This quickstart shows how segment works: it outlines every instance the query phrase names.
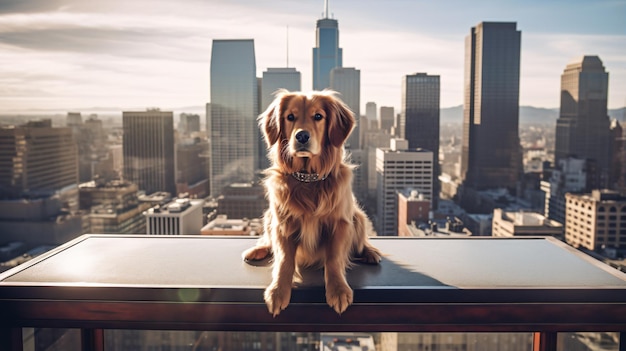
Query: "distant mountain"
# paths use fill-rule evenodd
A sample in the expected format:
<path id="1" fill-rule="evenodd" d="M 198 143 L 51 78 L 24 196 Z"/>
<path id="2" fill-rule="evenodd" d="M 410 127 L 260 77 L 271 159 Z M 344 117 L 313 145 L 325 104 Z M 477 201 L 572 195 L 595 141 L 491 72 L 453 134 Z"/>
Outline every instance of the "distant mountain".
<path id="1" fill-rule="evenodd" d="M 541 108 L 530 106 L 520 106 L 520 124 L 545 123 L 555 123 L 559 113 L 559 108 Z M 463 105 L 446 108 L 440 109 L 440 119 L 441 123 L 462 123 L 463 119 Z M 616 119 L 621 123 L 626 123 L 626 107 L 621 108 L 608 110 L 608 114 L 611 119 Z"/>

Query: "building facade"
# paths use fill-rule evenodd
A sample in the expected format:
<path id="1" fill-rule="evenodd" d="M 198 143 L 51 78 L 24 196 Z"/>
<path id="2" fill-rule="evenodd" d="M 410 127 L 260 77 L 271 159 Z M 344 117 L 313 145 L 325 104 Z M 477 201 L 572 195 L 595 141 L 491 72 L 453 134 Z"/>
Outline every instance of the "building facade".
<path id="1" fill-rule="evenodd" d="M 557 221 L 551 220 L 539 213 L 520 211 L 508 211 L 498 208 L 493 211 L 492 228 L 492 236 L 497 237 L 543 236 L 551 236 L 563 240 L 563 225 Z"/>
<path id="2" fill-rule="evenodd" d="M 19 198 L 26 195 L 31 196 L 48 196 L 62 189 L 70 187 L 77 188 L 78 178 L 78 158 L 77 147 L 73 137 L 71 128 L 53 128 L 51 120 L 47 119 L 38 121 L 32 121 L 20 126 L 12 126 L 0 127 L 0 194 L 7 198 Z"/>
<path id="3" fill-rule="evenodd" d="M 408 149 L 408 141 L 400 139 L 392 139 L 389 148 L 377 148 L 376 153 L 377 201 L 376 230 L 379 236 L 398 236 L 398 192 L 409 189 L 417 191 L 430 201 L 432 201 L 433 192 L 432 179 L 433 173 L 432 152 L 424 149 Z"/>
<path id="4" fill-rule="evenodd" d="M 346 148 L 355 149 L 361 148 L 360 133 L 360 70 L 353 68 L 336 67 L 331 70 L 330 75 L 330 88 L 336 91 L 341 95 L 337 96 L 348 106 L 353 113 L 356 122 L 353 130 L 346 142 Z"/>
<path id="5" fill-rule="evenodd" d="M 256 121 L 259 111 L 254 42 L 254 40 L 213 40 L 211 59 L 211 74 L 210 91 L 211 97 L 209 125 L 207 127 L 211 141 L 210 194 L 217 197 L 222 191 L 223 187 L 232 182 L 245 182 L 253 180 L 254 172 L 258 167 L 260 133 Z"/>
<path id="6" fill-rule="evenodd" d="M 582 193 L 590 190 L 587 185 L 586 161 L 582 159 L 569 158 L 558 159 L 557 166 L 550 173 L 550 177 L 546 180 L 540 181 L 541 189 L 545 194 L 544 216 L 561 223 L 565 223 L 565 193 Z"/>
<path id="7" fill-rule="evenodd" d="M 566 201 L 565 242 L 576 248 L 582 247 L 591 250 L 598 250 L 606 248 L 626 249 L 626 198 L 617 192 L 606 190 L 594 190 L 589 194 L 573 194 L 569 193 L 565 195 Z"/>
<path id="8" fill-rule="evenodd" d="M 330 73 L 334 67 L 342 67 L 342 48 L 339 47 L 339 36 L 338 21 L 329 17 L 328 9 L 326 6 L 324 14 L 324 18 L 317 20 L 316 29 L 316 47 L 313 48 L 312 57 L 313 55 L 313 90 L 322 90 L 330 87 Z"/>
<path id="9" fill-rule="evenodd" d="M 378 122 L 378 128 L 392 134 L 392 130 L 394 126 L 395 120 L 395 113 L 393 107 L 385 106 L 380 106 L 380 112 Z"/>
<path id="10" fill-rule="evenodd" d="M 150 109 L 146 111 L 133 111 L 123 112 L 123 143 L 124 165 L 124 179 L 137 184 L 139 188 L 149 194 L 154 192 L 165 191 L 176 195 L 175 180 L 174 127 L 172 112 L 161 111 L 157 109 Z"/>
<path id="11" fill-rule="evenodd" d="M 146 229 L 148 235 L 200 235 L 203 224 L 203 220 L 202 207 L 205 200 L 196 200 L 184 198 L 179 198 L 163 206 L 156 206 L 144 212 L 146 219 Z"/>
<path id="12" fill-rule="evenodd" d="M 267 70 L 263 72 L 261 87 L 261 103 L 260 112 L 265 111 L 274 99 L 274 93 L 280 89 L 285 89 L 289 91 L 301 91 L 301 73 L 294 68 L 290 67 L 284 67 L 282 68 L 267 68 Z"/>
<path id="13" fill-rule="evenodd" d="M 176 151 L 176 188 L 177 194 L 187 193 L 191 197 L 203 198 L 209 195 L 209 159 L 208 155 L 209 149 L 209 144 L 207 140 L 203 140 L 199 138 L 186 138 L 178 141 Z"/>
<path id="14" fill-rule="evenodd" d="M 521 32 L 516 29 L 516 23 L 498 22 L 482 22 L 471 29 L 471 33 L 466 38 L 465 50 L 464 109 L 461 167 L 461 176 L 465 186 L 478 190 L 493 188 L 502 188 L 515 189 L 522 170 L 521 163 L 521 151 L 518 132 L 519 126 L 519 100 Z"/>
<path id="15" fill-rule="evenodd" d="M 399 119 L 400 123 L 399 127 L 400 137 L 408 141 L 410 149 L 417 148 L 421 148 L 432 151 L 434 168 L 433 177 L 433 195 L 432 200 L 433 209 L 437 210 L 440 185 L 439 184 L 439 146 L 440 124 L 440 77 L 437 75 L 429 75 L 425 73 L 417 73 L 410 75 L 403 76 L 402 89 L 402 111 Z"/>
<path id="16" fill-rule="evenodd" d="M 559 117 L 556 124 L 555 147 L 555 161 L 570 157 L 574 157 L 588 160 L 595 165 L 595 171 L 589 174 L 593 189 L 606 188 L 609 184 L 610 152 L 610 122 L 607 112 L 608 82 L 608 72 L 606 72 L 602 62 L 598 56 L 584 56 L 567 65 L 561 77 L 561 97 Z"/>

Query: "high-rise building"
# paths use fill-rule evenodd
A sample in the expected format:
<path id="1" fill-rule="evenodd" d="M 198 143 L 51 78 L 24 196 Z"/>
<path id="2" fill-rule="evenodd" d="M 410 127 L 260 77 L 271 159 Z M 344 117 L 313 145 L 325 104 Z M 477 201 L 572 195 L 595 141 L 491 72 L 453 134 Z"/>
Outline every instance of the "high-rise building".
<path id="1" fill-rule="evenodd" d="M 354 114 L 355 120 L 357 121 L 351 135 L 349 137 L 346 142 L 346 147 L 353 149 L 360 149 L 360 71 L 354 68 L 334 67 L 330 73 L 330 88 L 338 92 L 342 101 L 347 105 Z"/>
<path id="2" fill-rule="evenodd" d="M 521 32 L 516 29 L 516 23 L 490 22 L 482 22 L 471 29 L 471 33 L 466 37 L 465 52 L 464 120 L 463 125 L 461 175 L 465 187 L 477 190 L 493 188 L 502 188 L 515 189 L 521 172 L 521 152 L 518 131 L 519 119 L 520 52 Z"/>
<path id="3" fill-rule="evenodd" d="M 583 193 L 591 190 L 588 186 L 587 180 L 586 161 L 582 159 L 570 158 L 559 159 L 556 166 L 550 173 L 549 178 L 541 181 L 541 189 L 545 194 L 544 216 L 561 223 L 565 223 L 565 193 Z"/>
<path id="4" fill-rule="evenodd" d="M 191 197 L 203 198 L 209 195 L 209 166 L 208 155 L 209 145 L 208 141 L 198 138 L 182 138 L 177 142 L 176 153 L 176 186 L 178 194 L 186 193 Z"/>
<path id="5" fill-rule="evenodd" d="M 123 142 L 124 164 L 124 179 L 137 184 L 139 188 L 149 194 L 156 192 L 163 191 L 176 195 L 175 178 L 174 145 L 174 136 L 173 113 L 150 108 L 148 111 L 123 112 Z"/>
<path id="6" fill-rule="evenodd" d="M 567 243 L 575 247 L 583 247 L 590 250 L 596 250 L 604 248 L 626 249 L 626 198 L 615 191 L 603 190 L 594 190 L 589 194 L 566 194 L 566 206 L 565 239 Z"/>
<path id="7" fill-rule="evenodd" d="M 378 121 L 378 125 L 379 129 L 387 131 L 389 133 L 391 133 L 394 126 L 395 116 L 394 107 L 382 106 L 380 108 L 380 113 Z"/>
<path id="8" fill-rule="evenodd" d="M 58 245 L 74 238 L 83 233 L 81 216 L 75 214 L 78 209 L 78 162 L 77 147 L 72 135 L 72 128 L 53 128 L 51 120 L 32 121 L 20 126 L 8 126 L 0 127 L 0 242 L 21 241 L 29 247 L 46 244 Z"/>
<path id="9" fill-rule="evenodd" d="M 289 91 L 301 91 L 301 73 L 294 68 L 290 67 L 284 67 L 282 68 L 267 68 L 267 70 L 263 72 L 261 90 L 261 101 L 260 112 L 265 111 L 270 104 L 274 99 L 274 93 L 280 89 L 285 89 Z"/>
<path id="10" fill-rule="evenodd" d="M 15 198 L 25 196 L 50 195 L 64 188 L 71 187 L 77 189 L 78 181 L 77 154 L 77 147 L 74 141 L 71 128 L 53 128 L 51 119 L 36 121 L 31 121 L 21 126 L 14 126 L 0 127 L 0 193 L 2 197 Z"/>
<path id="11" fill-rule="evenodd" d="M 402 109 L 400 117 L 400 127 L 399 129 L 400 137 L 408 141 L 410 149 L 421 148 L 432 151 L 433 155 L 433 187 L 432 208 L 436 210 L 438 208 L 439 186 L 438 175 L 439 177 L 439 145 L 440 123 L 440 77 L 437 75 L 429 75 L 425 73 L 416 73 L 411 75 L 407 75 L 403 77 L 402 88 Z"/>
<path id="12" fill-rule="evenodd" d="M 179 132 L 185 134 L 189 134 L 193 132 L 197 132 L 200 131 L 200 117 L 198 114 L 182 113 L 181 112 L 178 127 Z"/>
<path id="13" fill-rule="evenodd" d="M 329 18 L 328 2 L 325 2 L 326 5 L 323 18 L 319 19 L 316 26 L 316 47 L 313 48 L 313 90 L 322 90 L 330 87 L 330 73 L 334 67 L 342 67 L 342 48 L 339 47 L 339 39 L 338 20 Z"/>
<path id="14" fill-rule="evenodd" d="M 584 56 L 567 65 L 561 77 L 561 97 L 559 118 L 557 119 L 555 141 L 555 161 L 559 160 L 570 156 L 590 160 L 595 164 L 596 172 L 588 174 L 594 189 L 608 187 L 608 181 L 610 162 L 609 150 L 610 122 L 607 112 L 608 80 L 608 74 L 598 56 Z"/>
<path id="15" fill-rule="evenodd" d="M 221 194 L 223 187 L 231 183 L 248 182 L 254 179 L 254 171 L 258 168 L 259 144 L 260 132 L 256 121 L 259 111 L 254 42 L 251 38 L 242 40 L 213 40 L 211 58 L 211 74 L 210 91 L 211 95 L 209 133 L 211 141 L 211 152 L 210 193 L 214 196 Z"/>
<path id="16" fill-rule="evenodd" d="M 379 236 L 398 236 L 398 197 L 397 192 L 401 191 L 414 190 L 423 195 L 425 199 L 432 201 L 433 194 L 432 179 L 433 174 L 432 151 L 423 149 L 408 149 L 408 141 L 401 139 L 392 139 L 389 148 L 377 148 L 376 153 L 377 197 L 377 212 L 376 231 Z"/>
<path id="17" fill-rule="evenodd" d="M 366 117 L 370 122 L 377 121 L 378 117 L 377 110 L 377 106 L 375 102 L 367 102 L 365 106 L 366 110 L 366 114 L 365 115 Z"/>

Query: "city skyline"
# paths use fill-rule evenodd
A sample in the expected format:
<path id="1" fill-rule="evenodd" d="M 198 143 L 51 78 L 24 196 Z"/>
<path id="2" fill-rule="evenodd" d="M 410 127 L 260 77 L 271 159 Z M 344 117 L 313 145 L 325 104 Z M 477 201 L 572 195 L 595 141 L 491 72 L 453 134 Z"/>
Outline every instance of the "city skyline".
<path id="1" fill-rule="evenodd" d="M 312 85 L 312 49 L 315 45 L 315 24 L 323 15 L 323 1 L 295 2 L 276 0 L 259 3 L 250 0 L 229 2 L 187 0 L 184 5 L 158 0 L 147 4 L 140 0 L 129 3 L 116 0 L 107 2 L 63 0 L 45 1 L 10 1 L 0 4 L 0 85 L 2 89 L 0 104 L 3 113 L 39 109 L 61 111 L 99 107 L 137 108 L 158 105 L 164 109 L 203 105 L 209 101 L 209 91 L 211 43 L 213 39 L 254 39 L 258 73 L 269 67 L 287 66 L 294 67 L 302 73 L 302 88 L 308 90 Z M 547 4 L 537 1 L 504 5 L 496 1 L 437 3 L 423 3 L 408 1 L 373 2 L 364 7 L 352 0 L 330 1 L 330 17 L 338 20 L 341 33 L 339 45 L 343 50 L 343 67 L 354 67 L 362 72 L 361 105 L 373 100 L 379 106 L 400 106 L 402 76 L 418 72 L 428 72 L 441 76 L 441 107 L 459 106 L 463 101 L 463 61 L 464 39 L 468 28 L 482 21 L 513 21 L 524 34 L 521 57 L 520 104 L 551 108 L 559 106 L 561 68 L 583 55 L 599 55 L 610 75 L 608 108 L 619 108 L 626 105 L 626 41 L 621 15 L 626 9 L 626 1 L 570 2 L 558 1 Z"/>

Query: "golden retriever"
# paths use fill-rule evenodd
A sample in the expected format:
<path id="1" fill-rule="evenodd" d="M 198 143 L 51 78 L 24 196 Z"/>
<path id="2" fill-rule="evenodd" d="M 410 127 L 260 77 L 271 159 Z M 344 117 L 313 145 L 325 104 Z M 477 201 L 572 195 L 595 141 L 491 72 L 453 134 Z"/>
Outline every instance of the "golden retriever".
<path id="1" fill-rule="evenodd" d="M 242 255 L 246 261 L 262 260 L 273 254 L 272 283 L 265 289 L 264 298 L 270 313 L 276 316 L 289 305 L 294 278 L 300 278 L 299 269 L 303 267 L 323 267 L 327 302 L 339 315 L 353 302 L 353 292 L 346 280 L 346 270 L 354 260 L 370 263 L 380 263 L 381 253 L 368 242 L 367 232 L 371 230 L 371 223 L 355 201 L 351 188 L 353 166 L 345 160 L 343 145 L 356 123 L 353 114 L 343 102 L 337 98 L 335 92 L 328 90 L 304 93 L 282 90 L 277 92 L 275 100 L 259 117 L 259 124 L 268 146 L 272 166 L 266 170 L 265 186 L 270 206 L 264 216 L 264 234 L 259 240 L 256 246 L 245 251 Z"/>

